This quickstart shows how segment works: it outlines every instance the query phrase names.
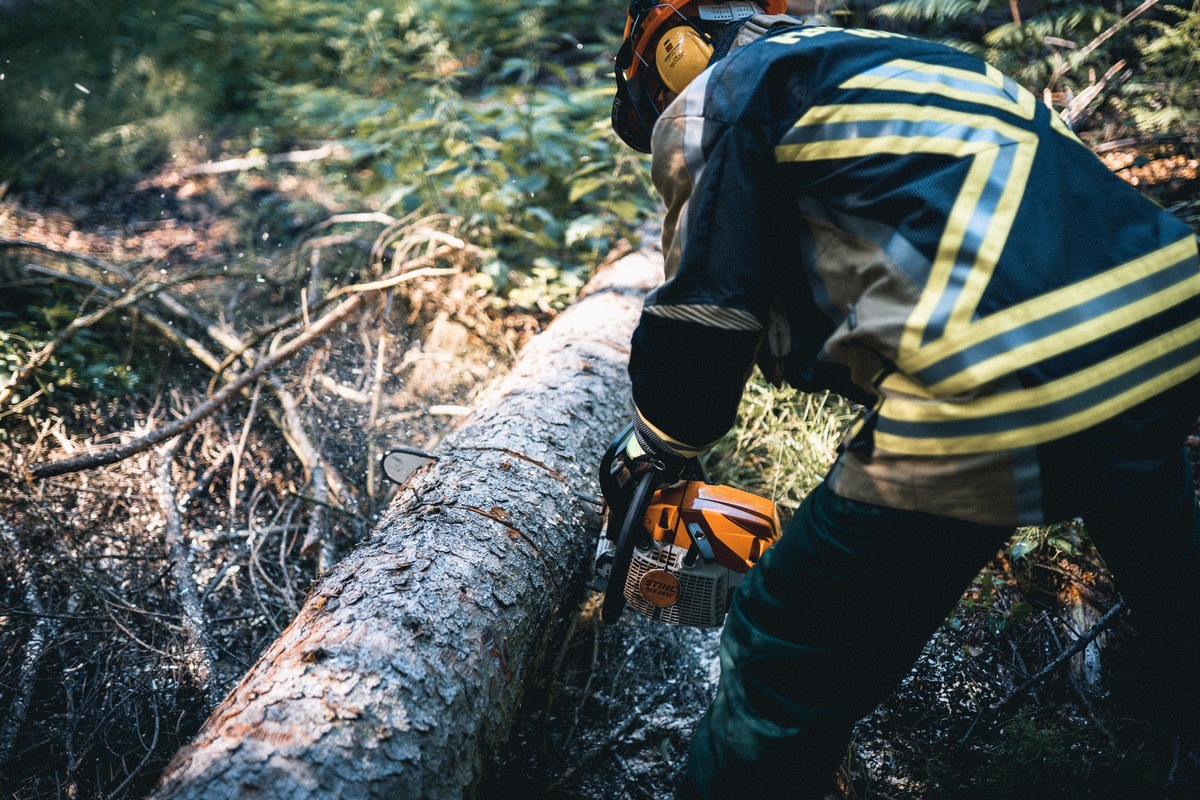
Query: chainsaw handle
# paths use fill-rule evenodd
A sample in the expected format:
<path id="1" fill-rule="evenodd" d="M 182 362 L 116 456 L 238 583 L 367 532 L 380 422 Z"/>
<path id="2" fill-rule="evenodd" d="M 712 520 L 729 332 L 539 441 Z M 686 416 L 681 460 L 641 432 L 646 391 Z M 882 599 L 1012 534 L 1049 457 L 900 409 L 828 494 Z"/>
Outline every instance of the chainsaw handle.
<path id="1" fill-rule="evenodd" d="M 601 610 L 601 621 L 605 624 L 614 624 L 619 618 L 625 606 L 624 588 L 632 558 L 633 549 L 636 543 L 636 532 L 658 482 L 661 473 L 655 470 L 648 470 L 640 476 L 628 510 L 622 523 L 617 540 Z"/>

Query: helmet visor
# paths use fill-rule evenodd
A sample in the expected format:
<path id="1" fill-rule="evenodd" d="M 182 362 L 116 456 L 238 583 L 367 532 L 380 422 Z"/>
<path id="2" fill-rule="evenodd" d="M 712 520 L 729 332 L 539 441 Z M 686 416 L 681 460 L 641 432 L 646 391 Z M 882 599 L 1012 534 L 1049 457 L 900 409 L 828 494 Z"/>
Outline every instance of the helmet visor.
<path id="1" fill-rule="evenodd" d="M 634 57 L 631 42 L 627 39 L 618 53 L 616 68 L 617 89 L 612 108 L 612 125 L 614 130 L 627 145 L 639 152 L 650 153 L 651 132 L 666 103 L 659 105 L 654 99 L 662 97 L 664 89 L 655 71 L 644 64 L 632 80 L 626 78 L 626 71 Z"/>
<path id="2" fill-rule="evenodd" d="M 691 20 L 679 10 L 679 6 L 686 5 L 691 1 L 663 3 L 652 0 L 634 0 L 630 7 L 624 40 L 616 58 L 615 71 L 617 90 L 612 109 L 612 126 L 626 144 L 640 152 L 649 153 L 652 129 L 659 116 L 675 95 L 662 81 L 653 60 L 653 52 L 659 38 L 676 23 L 695 27 Z"/>

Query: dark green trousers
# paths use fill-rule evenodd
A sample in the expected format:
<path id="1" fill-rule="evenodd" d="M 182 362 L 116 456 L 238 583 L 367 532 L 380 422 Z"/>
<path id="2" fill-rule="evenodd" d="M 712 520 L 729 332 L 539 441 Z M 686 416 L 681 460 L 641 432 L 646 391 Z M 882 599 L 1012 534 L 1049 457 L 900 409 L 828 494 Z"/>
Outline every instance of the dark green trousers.
<path id="1" fill-rule="evenodd" d="M 736 594 L 721 641 L 721 676 L 717 696 L 693 735 L 681 798 L 779 797 L 794 800 L 825 797 L 849 743 L 853 725 L 882 701 L 907 673 L 926 641 L 951 611 L 970 581 L 1011 535 L 1011 530 L 861 503 L 819 487 L 808 496 L 782 536 L 744 580 Z M 1190 467 L 1181 439 L 1196 421 L 1197 386 L 1193 383 L 1089 431 L 1039 448 L 1045 507 L 1053 520 L 1081 516 L 1133 611 L 1141 648 L 1161 681 L 1164 710 L 1196 720 L 1195 711 L 1178 698 L 1200 698 L 1200 534 Z"/>
<path id="2" fill-rule="evenodd" d="M 685 779 L 684 797 L 735 798 L 739 797 L 820 798 L 828 791 L 856 721 L 870 712 L 907 673 L 929 636 L 951 611 L 966 586 L 1011 534 L 1009 529 L 952 521 L 918 513 L 876 507 L 848 500 L 819 487 L 808 496 L 784 534 L 742 582 L 728 616 L 721 642 L 721 677 L 716 697 L 693 737 Z"/>

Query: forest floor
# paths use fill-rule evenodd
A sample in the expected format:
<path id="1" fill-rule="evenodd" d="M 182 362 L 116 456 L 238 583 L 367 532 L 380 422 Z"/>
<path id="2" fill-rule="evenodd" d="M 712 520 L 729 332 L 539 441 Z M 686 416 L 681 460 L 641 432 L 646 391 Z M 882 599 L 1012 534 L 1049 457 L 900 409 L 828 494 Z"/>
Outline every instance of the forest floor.
<path id="1" fill-rule="evenodd" d="M 544 303 L 521 307 L 494 299 L 473 279 L 481 257 L 445 217 L 394 219 L 360 209 L 317 169 L 295 168 L 203 174 L 175 165 L 121 192 L 83 192 L 72 197 L 0 196 L 0 330 L 33 339 L 29 315 L 40 315 L 58 327 L 135 294 L 151 279 L 189 278 L 149 293 L 136 306 L 163 321 L 158 327 L 117 307 L 58 347 L 52 362 L 69 378 L 39 372 L 0 419 L 0 778 L 12 798 L 141 797 L 171 754 L 194 733 L 207 711 L 289 621 L 317 574 L 372 529 L 391 496 L 376 463 L 390 445 L 433 447 L 475 396 L 556 313 Z M 1136 636 L 1121 613 L 1104 617 L 1119 598 L 1081 531 L 1068 525 L 1034 537 L 1018 558 L 1001 558 L 980 577 L 893 697 L 860 725 L 841 777 L 844 798 L 1065 797 L 1138 798 L 1161 778 L 1172 753 L 1136 715 L 1136 694 L 1110 654 L 1136 648 Z M 601 627 L 591 597 L 574 614 L 569 634 L 528 696 L 511 743 L 480 790 L 483 797 L 647 798 L 668 796 L 684 760 L 689 734 L 716 687 L 718 632 L 662 627 L 628 614 L 618 626 Z M 30 467 L 137 441 L 153 428 L 190 416 L 205 397 L 339 307 L 339 289 L 394 274 L 397 280 L 275 370 L 278 382 L 253 384 L 186 432 L 175 449 L 160 442 L 116 463 L 30 482 Z M 1198 155 L 1193 144 L 1120 147 L 1101 154 L 1108 166 L 1168 206 L 1196 216 Z M 197 649 L 179 580 L 180 551 L 171 547 L 171 508 L 179 517 L 207 648 Z M 1039 677 L 1096 624 L 1104 634 Z"/>

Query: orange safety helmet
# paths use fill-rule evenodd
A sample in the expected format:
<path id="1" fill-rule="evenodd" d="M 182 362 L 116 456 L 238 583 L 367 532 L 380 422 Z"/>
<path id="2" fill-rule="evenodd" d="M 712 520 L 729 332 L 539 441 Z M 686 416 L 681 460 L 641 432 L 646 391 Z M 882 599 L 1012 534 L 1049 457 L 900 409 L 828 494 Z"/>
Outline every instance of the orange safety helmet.
<path id="1" fill-rule="evenodd" d="M 612 111 L 612 126 L 626 144 L 643 153 L 649 153 L 651 132 L 662 111 L 689 83 L 707 67 L 714 49 L 711 33 L 714 27 L 744 19 L 758 13 L 780 14 L 786 12 L 786 0 L 727 0 L 723 2 L 702 2 L 698 0 L 631 0 L 623 42 L 617 55 L 615 69 L 617 88 Z"/>

